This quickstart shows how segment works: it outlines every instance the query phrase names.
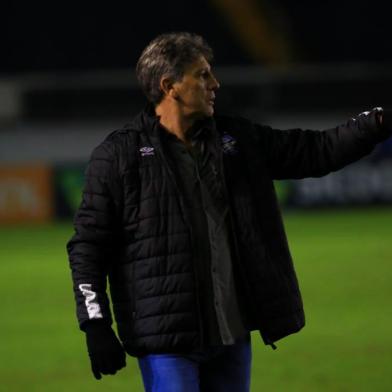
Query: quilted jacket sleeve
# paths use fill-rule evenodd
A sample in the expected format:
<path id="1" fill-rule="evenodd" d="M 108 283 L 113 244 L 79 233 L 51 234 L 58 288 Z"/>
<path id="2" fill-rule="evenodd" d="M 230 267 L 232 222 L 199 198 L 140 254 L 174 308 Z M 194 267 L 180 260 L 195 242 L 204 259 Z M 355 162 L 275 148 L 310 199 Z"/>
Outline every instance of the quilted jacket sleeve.
<path id="1" fill-rule="evenodd" d="M 254 134 L 259 143 L 262 152 L 273 178 L 278 179 L 313 177 L 319 177 L 341 168 L 348 164 L 353 162 L 370 153 L 376 144 L 388 138 L 392 133 L 389 125 L 391 115 L 391 111 L 384 111 L 385 122 L 381 125 L 377 118 L 377 112 L 382 109 L 375 108 L 371 111 L 362 113 L 343 124 L 328 130 L 319 131 L 295 129 L 285 130 L 278 130 L 265 126 L 255 125 Z"/>
<path id="2" fill-rule="evenodd" d="M 74 218 L 75 233 L 68 243 L 67 248 L 72 275 L 78 317 L 80 328 L 83 329 L 87 320 L 102 319 L 110 324 L 112 321 L 106 289 L 107 276 L 112 262 L 116 254 L 116 244 L 119 221 L 118 193 L 114 194 L 118 188 L 116 162 L 113 144 L 104 142 L 93 151 L 85 173 L 85 184 L 81 204 Z"/>

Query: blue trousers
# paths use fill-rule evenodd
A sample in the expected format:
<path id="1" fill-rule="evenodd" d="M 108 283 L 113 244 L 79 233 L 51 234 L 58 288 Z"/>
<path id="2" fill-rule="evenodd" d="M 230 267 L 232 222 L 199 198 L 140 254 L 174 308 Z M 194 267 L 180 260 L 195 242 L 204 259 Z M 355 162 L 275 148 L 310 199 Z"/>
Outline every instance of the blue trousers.
<path id="1" fill-rule="evenodd" d="M 250 335 L 246 338 L 238 341 L 234 344 L 229 346 L 224 346 L 212 347 L 200 352 L 189 354 L 151 354 L 138 358 L 138 362 L 142 375 L 144 386 L 146 392 L 250 392 L 251 355 L 251 346 Z"/>

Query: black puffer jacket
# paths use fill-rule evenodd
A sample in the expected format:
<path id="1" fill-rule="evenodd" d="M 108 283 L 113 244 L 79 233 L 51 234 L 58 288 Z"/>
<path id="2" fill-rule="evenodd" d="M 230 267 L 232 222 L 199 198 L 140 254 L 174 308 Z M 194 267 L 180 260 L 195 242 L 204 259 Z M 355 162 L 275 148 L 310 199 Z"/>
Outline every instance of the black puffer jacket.
<path id="1" fill-rule="evenodd" d="M 189 220 L 170 160 L 162 143 L 158 121 L 149 109 L 138 115 L 130 125 L 112 133 L 94 150 L 86 172 L 86 182 L 81 205 L 75 217 L 75 234 L 67 245 L 74 284 L 79 322 L 82 329 L 86 322 L 100 318 L 111 322 L 109 302 L 106 292 L 106 281 L 109 277 L 111 299 L 120 337 L 127 351 L 132 355 L 156 352 L 185 352 L 202 347 L 203 336 L 198 299 L 198 283 L 195 278 L 190 235 Z M 244 319 L 249 330 L 259 329 L 265 343 L 269 344 L 301 329 L 304 325 L 304 316 L 301 298 L 273 186 L 273 179 L 321 176 L 338 169 L 369 153 L 377 143 L 387 138 L 391 133 L 377 123 L 376 109 L 335 128 L 324 131 L 291 130 L 281 131 L 253 124 L 246 120 L 218 116 L 212 121 L 215 138 L 215 158 L 223 174 L 230 207 L 232 232 L 231 236 L 236 255 L 233 261 Z"/>

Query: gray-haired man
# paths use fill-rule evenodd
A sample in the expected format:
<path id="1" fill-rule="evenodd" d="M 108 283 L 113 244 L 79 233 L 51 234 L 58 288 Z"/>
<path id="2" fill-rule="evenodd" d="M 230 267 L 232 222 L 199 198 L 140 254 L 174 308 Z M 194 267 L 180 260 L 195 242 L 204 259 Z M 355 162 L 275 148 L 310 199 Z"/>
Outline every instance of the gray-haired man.
<path id="1" fill-rule="evenodd" d="M 146 47 L 137 63 L 137 76 L 150 104 L 125 127 L 112 133 L 94 151 L 88 166 L 83 200 L 75 218 L 75 234 L 68 244 L 80 327 L 85 332 L 94 375 L 112 374 L 125 365 L 125 352 L 138 358 L 146 391 L 249 391 L 251 358 L 250 331 L 259 330 L 264 343 L 275 347 L 274 342 L 301 329 L 305 325 L 302 301 L 273 187 L 273 179 L 322 176 L 362 157 L 391 134 L 390 115 L 379 108 L 362 114 L 343 125 L 321 132 L 295 129 L 283 131 L 256 124 L 241 118 L 214 115 L 214 102 L 219 84 L 211 70 L 212 50 L 200 36 L 188 33 L 173 33 L 159 36 Z M 121 344 L 111 328 L 112 319 L 105 287 L 108 276 L 111 298 Z"/>

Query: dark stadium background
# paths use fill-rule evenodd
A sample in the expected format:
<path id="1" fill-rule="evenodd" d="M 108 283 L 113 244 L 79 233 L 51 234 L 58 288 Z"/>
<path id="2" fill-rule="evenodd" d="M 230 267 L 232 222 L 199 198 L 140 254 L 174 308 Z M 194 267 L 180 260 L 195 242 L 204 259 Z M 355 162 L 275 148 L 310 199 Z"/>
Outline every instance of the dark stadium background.
<path id="1" fill-rule="evenodd" d="M 221 8 L 222 1 L 190 0 L 185 1 L 173 0 L 169 2 L 140 1 L 136 6 L 130 3 L 116 6 L 63 3 L 44 6 L 30 5 L 22 7 L 15 3 L 3 6 L 3 21 L 1 26 L 2 46 L 3 53 L 0 70 L 12 73 L 30 71 L 107 68 L 113 69 L 133 66 L 146 42 L 162 32 L 178 30 L 193 31 L 204 35 L 214 48 L 218 65 L 244 65 L 255 64 L 254 58 L 246 51 Z M 372 64 L 382 63 L 388 65 L 392 59 L 390 36 L 390 16 L 386 1 L 346 0 L 333 0 L 326 2 L 277 0 L 273 1 L 245 1 L 243 7 L 254 2 L 278 34 L 284 34 L 293 46 L 292 50 L 293 61 L 301 63 L 332 63 L 357 61 Z"/>
<path id="2" fill-rule="evenodd" d="M 2 300 L 0 391 L 93 390 L 142 390 L 135 360 L 128 358 L 128 368 L 115 377 L 106 378 L 98 383 L 91 377 L 83 336 L 77 330 L 65 244 L 72 233 L 71 218 L 80 200 L 84 169 L 91 151 L 108 133 L 126 123 L 146 103 L 135 81 L 134 66 L 144 46 L 159 33 L 174 31 L 190 31 L 202 34 L 215 50 L 214 68 L 221 85 L 217 101 L 217 111 L 243 116 L 280 128 L 296 127 L 318 129 L 332 127 L 363 111 L 376 106 L 392 108 L 392 48 L 387 1 L 358 1 L 218 0 L 184 1 L 175 0 L 167 2 L 142 1 L 123 4 L 68 3 L 32 4 L 7 3 L 2 6 L 0 80 L 0 292 Z M 254 352 L 252 391 L 346 391 L 389 390 L 392 379 L 390 372 L 392 351 L 390 299 L 392 295 L 390 246 L 392 213 L 392 142 L 390 138 L 378 147 L 370 156 L 340 171 L 321 178 L 276 183 L 308 316 L 308 325 L 302 332 L 279 343 L 276 353 L 264 348 L 256 334 L 252 337 Z"/>

